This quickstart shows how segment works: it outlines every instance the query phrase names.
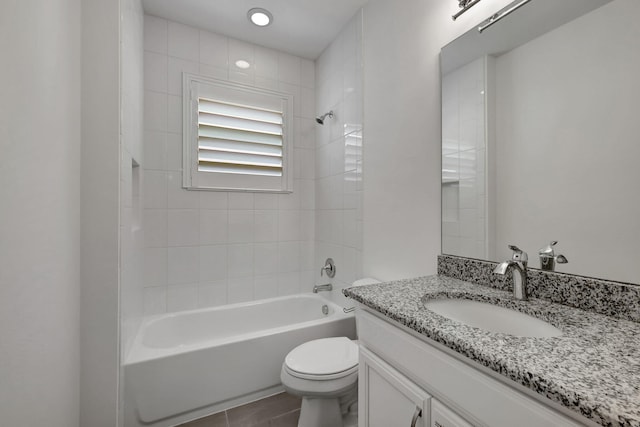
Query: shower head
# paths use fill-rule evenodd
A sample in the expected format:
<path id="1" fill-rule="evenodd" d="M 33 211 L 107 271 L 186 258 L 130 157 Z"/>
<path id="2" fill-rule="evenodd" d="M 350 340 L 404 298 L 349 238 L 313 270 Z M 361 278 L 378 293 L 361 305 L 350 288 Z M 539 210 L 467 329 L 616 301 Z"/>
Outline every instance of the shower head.
<path id="1" fill-rule="evenodd" d="M 316 122 L 319 124 L 324 125 L 324 121 L 327 116 L 330 118 L 334 118 L 334 114 L 332 110 L 316 118 Z"/>

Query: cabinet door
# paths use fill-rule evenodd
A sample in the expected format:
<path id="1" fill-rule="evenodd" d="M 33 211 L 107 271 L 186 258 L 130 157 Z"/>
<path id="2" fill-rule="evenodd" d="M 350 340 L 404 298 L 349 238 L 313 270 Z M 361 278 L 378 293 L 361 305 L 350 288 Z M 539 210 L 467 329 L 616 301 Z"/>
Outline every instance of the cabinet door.
<path id="1" fill-rule="evenodd" d="M 458 415 L 435 399 L 431 399 L 431 427 L 474 427 L 469 423 L 467 422 Z"/>
<path id="2" fill-rule="evenodd" d="M 429 406 L 430 396 L 407 378 L 373 354 L 364 348 L 360 346 L 359 373 L 359 427 L 429 427 Z"/>

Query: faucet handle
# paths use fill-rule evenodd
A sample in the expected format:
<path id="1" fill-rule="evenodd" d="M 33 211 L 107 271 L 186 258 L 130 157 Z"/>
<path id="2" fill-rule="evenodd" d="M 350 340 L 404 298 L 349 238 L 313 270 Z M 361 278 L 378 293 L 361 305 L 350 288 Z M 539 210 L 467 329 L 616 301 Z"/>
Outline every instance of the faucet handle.
<path id="1" fill-rule="evenodd" d="M 552 257 L 555 255 L 553 246 L 554 246 L 559 242 L 557 241 L 550 241 L 550 244 L 544 247 L 539 249 L 539 255 L 544 256 L 548 256 Z"/>
<path id="2" fill-rule="evenodd" d="M 517 253 L 522 253 L 523 251 L 516 246 L 512 244 L 508 245 L 508 248 Z"/>
<path id="3" fill-rule="evenodd" d="M 515 261 L 523 263 L 526 267 L 526 265 L 528 261 L 528 257 L 527 253 L 523 251 L 516 246 L 511 244 L 512 245 L 508 245 L 509 249 L 510 249 L 514 252 L 512 256 L 512 260 Z"/>
<path id="4" fill-rule="evenodd" d="M 336 272 L 336 268 L 334 262 L 332 258 L 327 258 L 325 262 L 325 264 L 321 269 L 321 275 L 322 277 L 324 273 L 326 273 L 328 277 L 332 278 L 335 277 Z"/>

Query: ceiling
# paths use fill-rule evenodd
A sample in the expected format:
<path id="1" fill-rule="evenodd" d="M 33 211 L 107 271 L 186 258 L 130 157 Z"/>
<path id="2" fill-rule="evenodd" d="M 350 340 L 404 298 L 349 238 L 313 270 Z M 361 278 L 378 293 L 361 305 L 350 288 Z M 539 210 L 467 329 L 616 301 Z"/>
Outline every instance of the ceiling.
<path id="1" fill-rule="evenodd" d="M 146 13 L 245 41 L 282 51 L 308 59 L 316 59 L 367 0 L 141 0 Z M 250 23 L 247 17 L 248 10 L 257 7 L 267 9 L 273 15 L 274 19 L 270 26 L 260 28 Z"/>

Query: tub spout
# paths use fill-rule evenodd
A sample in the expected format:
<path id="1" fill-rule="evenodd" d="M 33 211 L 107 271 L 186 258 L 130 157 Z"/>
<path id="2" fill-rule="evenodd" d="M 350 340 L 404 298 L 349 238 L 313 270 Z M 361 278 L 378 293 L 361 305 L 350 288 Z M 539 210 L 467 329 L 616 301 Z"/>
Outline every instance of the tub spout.
<path id="1" fill-rule="evenodd" d="M 317 293 L 320 291 L 332 291 L 333 289 L 332 284 L 325 284 L 323 285 L 315 285 L 313 288 L 313 293 Z"/>

